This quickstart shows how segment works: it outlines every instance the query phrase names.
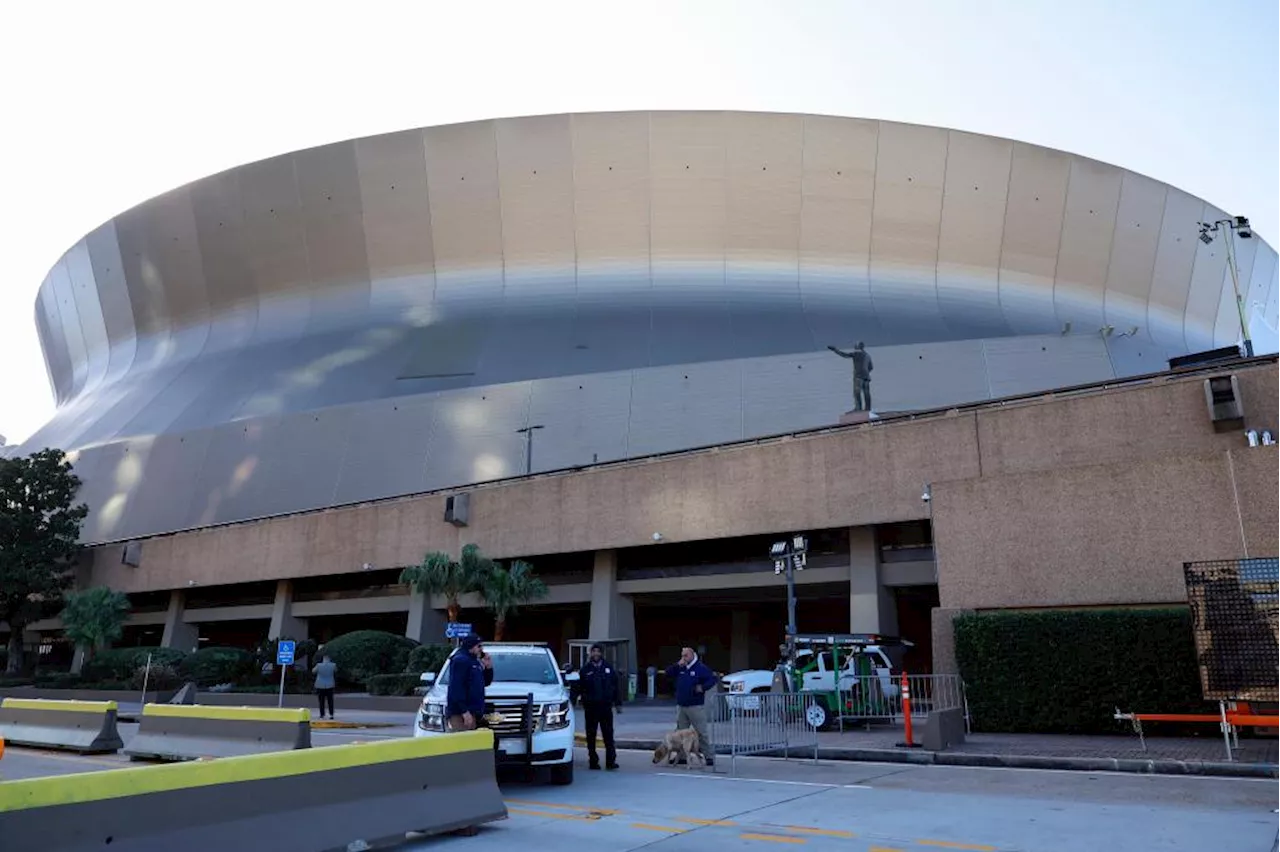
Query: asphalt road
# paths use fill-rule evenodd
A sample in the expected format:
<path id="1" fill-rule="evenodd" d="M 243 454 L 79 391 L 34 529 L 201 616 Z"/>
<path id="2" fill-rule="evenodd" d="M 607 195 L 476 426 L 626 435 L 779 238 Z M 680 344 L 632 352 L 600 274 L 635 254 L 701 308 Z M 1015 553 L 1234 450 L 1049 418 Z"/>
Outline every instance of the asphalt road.
<path id="1" fill-rule="evenodd" d="M 484 827 L 478 836 L 418 839 L 403 847 L 411 851 L 510 852 L 514 849 L 587 849 L 598 852 L 729 849 L 762 850 L 802 847 L 813 852 L 874 852 L 946 850 L 1036 850 L 1040 852 L 1201 852 L 1265 852 L 1276 849 L 1278 782 L 1262 780 L 858 763 L 819 763 L 751 758 L 739 759 L 734 777 L 723 756 L 714 771 L 652 765 L 649 753 L 622 752 L 620 772 L 588 772 L 580 749 L 576 783 L 567 789 L 514 780 L 502 784 L 510 819 Z M 100 770 L 129 764 L 118 756 L 78 756 L 10 747 L 0 762 L 0 776 L 8 779 Z M 404 734 L 388 731 L 315 732 L 315 746 Z"/>
<path id="2" fill-rule="evenodd" d="M 521 848 L 588 848 L 593 852 L 627 852 L 640 849 L 676 850 L 804 848 L 813 852 L 891 852 L 895 850 L 1036 850 L 1040 852 L 1192 852 L 1268 852 L 1276 847 L 1278 783 L 1272 781 L 879 764 L 811 764 L 754 759 L 740 760 L 737 777 L 695 769 L 653 767 L 647 754 L 624 753 L 617 773 L 582 772 L 570 789 L 510 783 L 503 787 L 511 818 L 486 827 L 477 837 L 428 839 L 413 843 L 409 849 L 507 852 Z"/>

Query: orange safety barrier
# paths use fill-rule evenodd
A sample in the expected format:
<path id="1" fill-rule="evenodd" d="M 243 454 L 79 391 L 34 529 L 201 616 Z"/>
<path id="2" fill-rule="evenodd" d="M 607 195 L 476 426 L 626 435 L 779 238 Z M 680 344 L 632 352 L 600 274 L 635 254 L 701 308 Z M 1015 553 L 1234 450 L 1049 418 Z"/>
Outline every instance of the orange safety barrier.
<path id="1" fill-rule="evenodd" d="M 913 726 L 910 691 L 907 673 L 904 671 L 901 676 L 900 689 L 904 719 L 904 730 L 905 742 L 897 744 L 899 747 L 914 748 L 921 747 L 913 741 Z"/>

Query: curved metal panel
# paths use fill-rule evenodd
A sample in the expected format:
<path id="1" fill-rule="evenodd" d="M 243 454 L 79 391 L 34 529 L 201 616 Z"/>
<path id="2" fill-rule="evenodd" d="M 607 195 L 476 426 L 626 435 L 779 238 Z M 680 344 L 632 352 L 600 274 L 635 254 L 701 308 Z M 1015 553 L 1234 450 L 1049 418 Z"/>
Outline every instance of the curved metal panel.
<path id="1" fill-rule="evenodd" d="M 939 306 L 948 327 L 966 337 L 1000 336 L 1013 333 L 1000 308 L 998 273 L 1012 163 L 1013 142 L 953 131 L 949 135 L 945 183 L 938 248 L 937 279 Z"/>
<path id="2" fill-rule="evenodd" d="M 939 308 L 937 285 L 937 251 L 949 133 L 941 129 L 882 122 L 879 135 L 869 270 L 872 300 L 877 316 L 893 340 L 920 341 L 949 336 Z"/>
<path id="3" fill-rule="evenodd" d="M 1196 256 L 1198 225 L 1204 206 L 1203 202 L 1176 189 L 1170 187 L 1167 193 L 1147 310 L 1147 323 L 1153 339 L 1170 351 L 1185 352 L 1187 346 L 1182 319 L 1186 310 L 1192 271 Z"/>
<path id="4" fill-rule="evenodd" d="M 1150 296 L 1168 188 L 1162 184 L 1131 172 L 1123 172 L 1119 203 L 1106 278 L 1104 322 L 1117 333 L 1133 337 L 1139 335 L 1150 340 L 1150 329 L 1145 327 L 1147 322 L 1147 306 Z"/>
<path id="5" fill-rule="evenodd" d="M 847 345 L 858 341 L 887 339 L 872 304 L 869 271 L 872 212 L 874 198 L 879 122 L 808 116 L 805 120 L 802 158 L 804 173 L 802 191 L 799 254 L 799 284 L 807 320 L 817 345 Z"/>
<path id="6" fill-rule="evenodd" d="M 536 116 L 412 130 L 315 147 L 221 172 L 139 205 L 93 231 L 58 260 L 37 297 L 36 321 L 59 410 L 23 447 L 58 446 L 78 452 L 92 512 L 87 540 L 128 537 L 480 481 L 524 472 L 526 443 L 516 429 L 535 424 L 533 469 L 544 470 L 832 423 L 851 405 L 849 363 L 824 349 L 864 341 L 874 356 L 872 400 L 880 411 L 920 408 L 1158 369 L 1166 357 L 1231 339 L 1234 299 L 1221 242 L 1202 247 L 1195 224 L 1213 212 L 1203 201 L 1141 176 L 1065 153 L 959 131 L 836 117 L 706 111 Z M 1256 239 L 1238 243 L 1246 308 L 1275 322 L 1276 253 Z"/>
<path id="7" fill-rule="evenodd" d="M 1005 212 L 999 276 L 1000 303 L 1006 320 L 1016 334 L 1040 334 L 1060 331 L 1062 327 L 1053 311 L 1053 291 L 1072 159 L 1068 154 L 1018 143 L 1014 143 L 1008 197 Z"/>
<path id="8" fill-rule="evenodd" d="M 1055 315 L 1060 323 L 1071 322 L 1079 332 L 1098 333 L 1105 324 L 1103 307 L 1109 262 L 1111 257 L 1123 172 L 1115 167 L 1078 158 L 1072 160 L 1058 254 L 1053 292 Z"/>

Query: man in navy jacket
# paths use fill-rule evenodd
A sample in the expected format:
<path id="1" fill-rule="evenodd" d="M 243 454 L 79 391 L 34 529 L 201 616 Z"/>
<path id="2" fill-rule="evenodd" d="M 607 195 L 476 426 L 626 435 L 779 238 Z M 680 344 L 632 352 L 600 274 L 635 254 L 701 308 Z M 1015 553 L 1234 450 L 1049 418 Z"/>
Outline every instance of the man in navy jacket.
<path id="1" fill-rule="evenodd" d="M 451 731 L 475 730 L 485 711 L 485 688 L 492 683 L 493 675 L 491 660 L 484 652 L 480 636 L 471 634 L 461 640 L 458 648 L 449 659 L 449 682 L 447 687 L 446 710 Z"/>
<path id="2" fill-rule="evenodd" d="M 699 658 L 691 647 L 683 647 L 680 662 L 666 669 L 667 678 L 674 683 L 677 707 L 677 731 L 691 727 L 697 732 L 701 748 L 708 765 L 714 765 L 714 749 L 709 736 L 705 705 L 705 694 L 716 685 L 716 676 Z"/>
<path id="3" fill-rule="evenodd" d="M 602 646 L 594 643 L 590 649 L 590 659 L 579 672 L 579 693 L 585 712 L 586 738 L 590 769 L 599 770 L 600 764 L 596 745 L 597 729 L 603 735 L 606 757 L 605 769 L 618 770 L 617 755 L 614 734 L 614 710 L 621 710 L 621 697 L 615 669 L 603 658 Z"/>

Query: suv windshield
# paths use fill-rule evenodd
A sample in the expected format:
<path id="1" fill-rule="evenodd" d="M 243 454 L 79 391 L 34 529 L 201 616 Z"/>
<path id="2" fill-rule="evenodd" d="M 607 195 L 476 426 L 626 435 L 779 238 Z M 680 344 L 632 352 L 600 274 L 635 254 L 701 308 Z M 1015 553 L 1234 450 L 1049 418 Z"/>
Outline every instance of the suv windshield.
<path id="1" fill-rule="evenodd" d="M 559 683 L 559 676 L 548 653 L 504 653 L 500 651 L 490 650 L 489 654 L 492 661 L 494 674 L 493 682 L 524 682 L 542 685 L 555 685 Z M 448 685 L 450 669 L 446 664 L 437 682 L 442 685 Z"/>

